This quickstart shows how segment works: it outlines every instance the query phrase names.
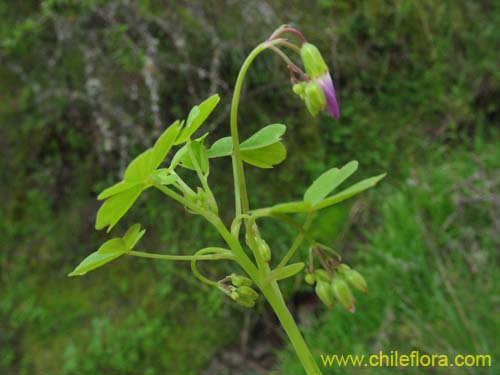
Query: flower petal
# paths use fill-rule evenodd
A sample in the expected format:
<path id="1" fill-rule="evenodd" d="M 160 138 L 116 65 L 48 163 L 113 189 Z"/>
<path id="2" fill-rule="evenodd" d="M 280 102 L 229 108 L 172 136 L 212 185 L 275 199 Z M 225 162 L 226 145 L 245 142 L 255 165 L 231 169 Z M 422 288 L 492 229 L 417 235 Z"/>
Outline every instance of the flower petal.
<path id="1" fill-rule="evenodd" d="M 324 93 L 327 100 L 327 106 L 329 113 L 335 118 L 340 118 L 340 113 L 333 82 L 329 73 L 327 73 L 316 79 L 316 80 L 323 90 Z"/>

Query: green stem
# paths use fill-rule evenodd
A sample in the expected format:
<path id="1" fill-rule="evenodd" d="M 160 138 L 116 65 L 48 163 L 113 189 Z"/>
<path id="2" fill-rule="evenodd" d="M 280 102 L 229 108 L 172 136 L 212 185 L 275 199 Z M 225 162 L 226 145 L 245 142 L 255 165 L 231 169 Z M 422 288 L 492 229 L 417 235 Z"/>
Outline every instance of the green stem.
<path id="1" fill-rule="evenodd" d="M 174 261 L 205 261 L 227 259 L 234 259 L 234 255 L 230 251 L 226 249 L 214 247 L 210 247 L 202 250 L 210 250 L 213 252 L 217 250 L 217 254 L 203 255 L 170 255 L 151 253 L 144 252 L 131 250 L 126 253 L 129 255 L 139 257 L 156 259 Z M 224 253 L 221 252 L 224 251 Z"/>
<path id="2" fill-rule="evenodd" d="M 278 271 L 282 268 L 287 265 L 287 264 L 294 255 L 299 247 L 301 245 L 310 226 L 314 217 L 314 211 L 311 211 L 308 215 L 304 224 L 301 231 L 300 231 L 295 239 L 286 255 L 282 259 L 274 271 Z"/>
<path id="3" fill-rule="evenodd" d="M 261 43 L 250 53 L 244 62 L 239 72 L 235 86 L 232 100 L 230 116 L 230 126 L 233 149 L 232 156 L 232 160 L 235 191 L 235 198 L 236 216 L 249 211 L 249 203 L 244 172 L 243 162 L 241 154 L 238 131 L 238 110 L 242 87 L 248 69 L 255 58 L 264 50 L 280 42 L 280 39 Z"/>
<path id="4" fill-rule="evenodd" d="M 201 281 L 211 286 L 218 288 L 220 287 L 219 283 L 215 281 L 209 279 L 200 273 L 197 267 L 196 262 L 202 257 L 206 257 L 212 255 L 212 256 L 217 255 L 221 255 L 226 257 L 217 259 L 234 259 L 234 255 L 232 255 L 228 250 L 221 248 L 217 248 L 214 247 L 210 248 L 205 248 L 198 251 L 195 255 L 200 258 L 191 260 L 191 269 L 194 275 Z M 229 258 L 227 255 L 229 252 Z M 211 255 L 204 255 L 209 254 Z"/>
<path id="5" fill-rule="evenodd" d="M 260 288 L 265 297 L 273 309 L 293 346 L 305 370 L 307 375 L 321 375 L 322 373 L 315 361 L 313 356 L 303 338 L 301 333 L 298 328 L 293 317 L 287 307 L 278 285 L 275 280 L 273 282 L 260 286 Z"/>
<path id="6" fill-rule="evenodd" d="M 285 303 L 278 285 L 275 281 L 268 282 L 271 270 L 268 264 L 257 268 L 245 253 L 238 239 L 239 225 L 235 225 L 231 235 L 222 222 L 218 223 L 212 222 L 228 245 L 234 252 L 241 266 L 256 283 L 275 312 L 290 340 L 305 370 L 308 375 L 322 375 L 294 320 Z M 239 102 L 244 79 L 249 67 L 255 58 L 263 51 L 268 48 L 280 43 L 280 39 L 260 43 L 248 56 L 241 67 L 235 86 L 231 107 L 230 120 L 231 135 L 233 147 L 232 158 L 235 192 L 236 217 L 247 213 L 249 209 L 249 203 L 244 172 L 243 162 L 239 142 L 237 118 Z"/>

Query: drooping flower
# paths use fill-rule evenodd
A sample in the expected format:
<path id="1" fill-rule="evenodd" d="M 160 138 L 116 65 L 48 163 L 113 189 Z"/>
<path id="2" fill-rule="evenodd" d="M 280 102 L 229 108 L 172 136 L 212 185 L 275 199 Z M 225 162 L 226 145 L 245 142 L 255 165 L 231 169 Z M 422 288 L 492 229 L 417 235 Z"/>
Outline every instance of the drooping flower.
<path id="1" fill-rule="evenodd" d="M 315 102 L 319 107 L 318 111 L 326 108 L 333 118 L 340 118 L 340 113 L 335 90 L 329 70 L 317 47 L 310 43 L 304 42 L 302 45 L 300 52 L 301 58 L 305 68 L 306 73 L 311 82 L 306 85 L 315 84 L 320 86 L 325 99 L 325 101 L 319 100 L 316 91 L 312 91 L 316 97 Z M 304 89 L 304 98 L 307 106 L 307 86 Z M 311 115 L 315 116 L 317 112 L 313 113 L 310 108 Z"/>

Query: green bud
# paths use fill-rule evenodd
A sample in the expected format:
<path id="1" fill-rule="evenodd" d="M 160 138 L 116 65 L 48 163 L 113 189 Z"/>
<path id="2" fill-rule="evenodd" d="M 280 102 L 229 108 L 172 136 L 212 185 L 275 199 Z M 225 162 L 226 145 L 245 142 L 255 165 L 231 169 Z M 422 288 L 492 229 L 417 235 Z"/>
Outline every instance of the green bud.
<path id="1" fill-rule="evenodd" d="M 310 273 L 307 273 L 305 277 L 305 282 L 310 285 L 314 285 L 314 284 L 316 281 L 315 275 Z"/>
<path id="2" fill-rule="evenodd" d="M 315 290 L 316 294 L 319 298 L 327 307 L 332 308 L 334 305 L 334 300 L 331 287 L 330 288 L 330 284 L 322 281 L 318 281 L 316 285 Z"/>
<path id="3" fill-rule="evenodd" d="M 271 258 L 271 252 L 270 248 L 264 239 L 258 237 L 257 242 L 257 252 L 258 250 L 260 256 L 264 262 L 270 262 Z"/>
<path id="4" fill-rule="evenodd" d="M 240 275 L 234 274 L 234 273 L 229 276 L 233 285 L 237 287 L 244 286 L 252 286 L 253 283 L 252 280 L 247 277 Z"/>
<path id="5" fill-rule="evenodd" d="M 306 83 L 304 82 L 299 82 L 301 83 L 294 84 L 292 88 L 294 93 L 300 97 L 303 101 L 305 98 L 305 89 Z"/>
<path id="6" fill-rule="evenodd" d="M 337 269 L 337 271 L 343 275 L 347 273 L 351 268 L 347 265 L 342 263 L 343 264 L 338 265 L 336 269 Z"/>
<path id="7" fill-rule="evenodd" d="M 327 66 L 320 52 L 317 47 L 312 44 L 308 43 L 304 43 L 301 48 L 300 53 L 303 64 L 306 72 L 309 78 L 313 79 L 321 76 L 329 71 Z"/>
<path id="8" fill-rule="evenodd" d="M 240 294 L 240 296 L 236 301 L 238 304 L 244 307 L 249 308 L 253 308 L 255 305 L 255 299 L 251 299 L 250 297 L 246 296 L 241 296 Z"/>
<path id="9" fill-rule="evenodd" d="M 315 275 L 318 282 L 322 281 L 323 282 L 330 283 L 331 279 L 331 278 L 327 271 L 323 269 L 319 269 L 315 271 Z"/>
<path id="10" fill-rule="evenodd" d="M 368 290 L 367 284 L 365 280 L 361 274 L 355 270 L 348 270 L 350 271 L 346 272 L 344 276 L 349 285 L 356 289 L 357 290 L 367 294 Z"/>
<path id="11" fill-rule="evenodd" d="M 335 298 L 339 300 L 344 307 L 348 310 L 353 313 L 355 312 L 355 300 L 347 283 L 341 278 L 335 277 L 331 284 L 331 289 Z"/>
<path id="12" fill-rule="evenodd" d="M 237 301 L 240 297 L 239 293 L 235 290 L 233 290 L 230 294 L 231 299 L 234 299 L 232 300 Z"/>
<path id="13" fill-rule="evenodd" d="M 316 116 L 322 110 L 326 108 L 327 103 L 326 98 L 322 89 L 317 83 L 313 82 L 309 82 L 305 88 L 305 103 L 308 110 L 312 116 Z"/>
<path id="14" fill-rule="evenodd" d="M 246 286 L 242 286 L 238 288 L 237 291 L 241 297 L 248 297 L 254 300 L 258 298 L 259 296 L 259 295 L 255 290 L 250 287 Z"/>

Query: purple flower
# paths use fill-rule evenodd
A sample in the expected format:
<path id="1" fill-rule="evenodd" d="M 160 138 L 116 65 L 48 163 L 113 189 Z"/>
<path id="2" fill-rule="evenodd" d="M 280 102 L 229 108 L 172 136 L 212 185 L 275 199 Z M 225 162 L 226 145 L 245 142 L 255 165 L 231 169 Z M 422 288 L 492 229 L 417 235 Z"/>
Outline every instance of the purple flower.
<path id="1" fill-rule="evenodd" d="M 327 104 L 327 108 L 332 117 L 337 119 L 340 117 L 340 113 L 338 103 L 336 98 L 336 94 L 332 79 L 328 72 L 313 80 L 320 85 L 326 98 Z"/>

